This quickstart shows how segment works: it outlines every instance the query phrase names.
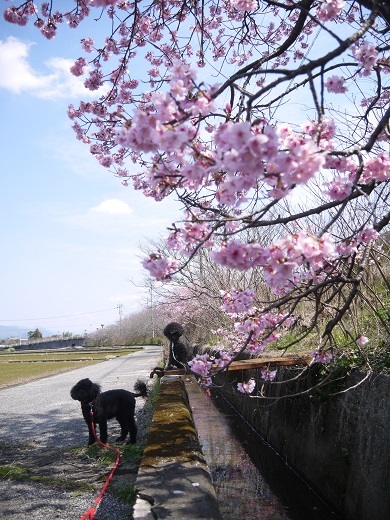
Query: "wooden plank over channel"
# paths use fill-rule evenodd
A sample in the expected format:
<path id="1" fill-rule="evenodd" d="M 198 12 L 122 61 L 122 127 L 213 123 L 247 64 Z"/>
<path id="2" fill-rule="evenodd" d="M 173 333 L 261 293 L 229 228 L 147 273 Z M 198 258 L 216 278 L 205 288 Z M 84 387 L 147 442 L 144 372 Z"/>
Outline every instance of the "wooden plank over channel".
<path id="1" fill-rule="evenodd" d="M 305 356 L 290 356 L 270 357 L 256 358 L 238 361 L 233 361 L 227 370 L 230 371 L 242 370 L 246 370 L 266 367 L 267 366 L 284 366 L 307 365 L 313 360 L 312 356 L 307 355 Z"/>
<path id="2" fill-rule="evenodd" d="M 256 358 L 237 361 L 232 362 L 227 369 L 227 371 L 248 370 L 270 366 L 300 366 L 309 365 L 313 358 L 309 355 L 303 355 L 299 356 L 295 355 L 287 355 L 289 356 L 270 357 Z M 189 372 L 181 369 L 174 369 L 166 370 L 160 369 L 166 375 L 184 375 Z M 217 365 L 213 364 L 212 369 L 218 370 Z"/>

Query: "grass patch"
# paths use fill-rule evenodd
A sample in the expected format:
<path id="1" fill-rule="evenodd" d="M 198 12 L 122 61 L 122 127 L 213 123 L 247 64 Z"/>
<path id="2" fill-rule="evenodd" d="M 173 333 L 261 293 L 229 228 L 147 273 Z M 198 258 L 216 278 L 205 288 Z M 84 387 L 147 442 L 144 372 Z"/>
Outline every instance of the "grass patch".
<path id="1" fill-rule="evenodd" d="M 116 496 L 123 502 L 127 504 L 132 504 L 135 502 L 136 496 L 135 486 L 131 484 L 127 486 L 125 486 L 117 490 L 116 491 Z"/>
<path id="2" fill-rule="evenodd" d="M 0 466 L 0 478 L 2 479 L 17 480 L 21 481 L 26 479 L 28 475 L 28 471 L 24 468 L 18 466 L 10 465 L 3 465 L 5 466 Z"/>
<path id="3" fill-rule="evenodd" d="M 72 450 L 75 454 L 86 456 L 104 465 L 113 465 L 116 459 L 116 452 L 107 449 L 96 443 L 87 447 L 77 447 Z M 137 444 L 126 444 L 122 446 L 115 446 L 120 450 L 122 462 L 130 462 L 139 463 L 142 457 L 145 446 L 142 442 Z"/>
<path id="4" fill-rule="evenodd" d="M 0 479 L 22 482 L 40 483 L 50 487 L 57 487 L 63 488 L 65 485 L 67 489 L 81 493 L 89 491 L 94 489 L 94 486 L 89 484 L 86 482 L 79 482 L 68 479 L 64 482 L 64 478 L 43 476 L 35 473 L 33 469 L 21 466 L 11 465 L 0 466 Z"/>
<path id="5" fill-rule="evenodd" d="M 138 463 L 141 459 L 144 451 L 145 445 L 142 443 L 141 443 L 133 445 L 134 444 L 128 444 L 124 446 L 121 450 L 121 454 L 124 461 L 134 462 Z"/>
<path id="6" fill-rule="evenodd" d="M 88 447 L 87 447 L 85 452 L 87 456 L 95 460 L 101 464 L 105 466 L 110 466 L 114 464 L 116 459 L 116 452 L 107 449 L 102 447 L 96 443 Z"/>
<path id="7" fill-rule="evenodd" d="M 76 369 L 83 366 L 87 366 L 98 362 L 96 361 L 91 361 L 89 362 L 83 361 L 79 362 L 49 363 L 36 363 L 14 364 L 4 364 L 0 363 L 0 386 L 6 386 L 10 384 L 15 384 L 27 382 L 27 381 Z"/>

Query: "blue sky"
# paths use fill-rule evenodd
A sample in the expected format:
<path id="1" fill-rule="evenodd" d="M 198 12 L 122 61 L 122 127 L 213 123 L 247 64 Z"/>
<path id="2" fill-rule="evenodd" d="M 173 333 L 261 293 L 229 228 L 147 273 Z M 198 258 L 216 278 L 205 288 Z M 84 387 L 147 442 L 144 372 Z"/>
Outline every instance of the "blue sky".
<path id="1" fill-rule="evenodd" d="M 80 38 L 92 35 L 96 30 L 81 29 L 77 31 L 62 27 L 54 41 L 47 41 L 33 26 L 22 28 L 6 23 L 1 14 L 0 27 L 0 101 L 1 111 L 0 140 L 1 145 L 0 204 L 1 231 L 0 236 L 0 325 L 46 328 L 56 333 L 93 331 L 102 324 L 109 325 L 119 320 L 118 304 L 123 304 L 124 315 L 142 308 L 145 291 L 135 285 L 143 282 L 145 274 L 141 266 L 139 245 L 166 235 L 165 228 L 173 222 L 178 209 L 173 200 L 157 203 L 130 188 L 126 188 L 89 154 L 88 147 L 77 141 L 66 112 L 69 103 L 78 104 L 79 99 L 88 100 L 89 93 L 82 86 L 82 81 L 69 74 L 69 67 L 80 54 Z"/>

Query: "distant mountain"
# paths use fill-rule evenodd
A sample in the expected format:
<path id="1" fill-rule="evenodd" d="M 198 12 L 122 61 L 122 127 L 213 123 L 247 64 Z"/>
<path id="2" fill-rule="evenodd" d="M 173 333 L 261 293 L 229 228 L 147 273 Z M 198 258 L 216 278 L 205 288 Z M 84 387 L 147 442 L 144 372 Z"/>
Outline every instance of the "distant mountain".
<path id="1" fill-rule="evenodd" d="M 29 328 L 25 327 L 8 325 L 0 325 L 0 339 L 16 338 L 27 339 L 28 337 L 28 332 L 37 328 L 38 328 L 44 337 L 50 336 L 54 333 L 47 329 L 42 328 L 38 327 Z"/>

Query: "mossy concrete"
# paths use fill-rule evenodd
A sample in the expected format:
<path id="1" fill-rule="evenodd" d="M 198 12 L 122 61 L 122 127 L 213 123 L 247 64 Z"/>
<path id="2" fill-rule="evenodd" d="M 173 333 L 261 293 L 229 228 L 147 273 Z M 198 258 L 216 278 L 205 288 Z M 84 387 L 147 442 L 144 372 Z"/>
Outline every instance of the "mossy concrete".
<path id="1" fill-rule="evenodd" d="M 136 483 L 137 498 L 134 508 L 134 520 L 150 520 L 170 518 L 185 520 L 220 520 L 221 518 L 215 493 L 208 468 L 201 450 L 189 403 L 184 380 L 180 377 L 167 376 L 161 379 L 160 389 L 152 422 Z"/>

